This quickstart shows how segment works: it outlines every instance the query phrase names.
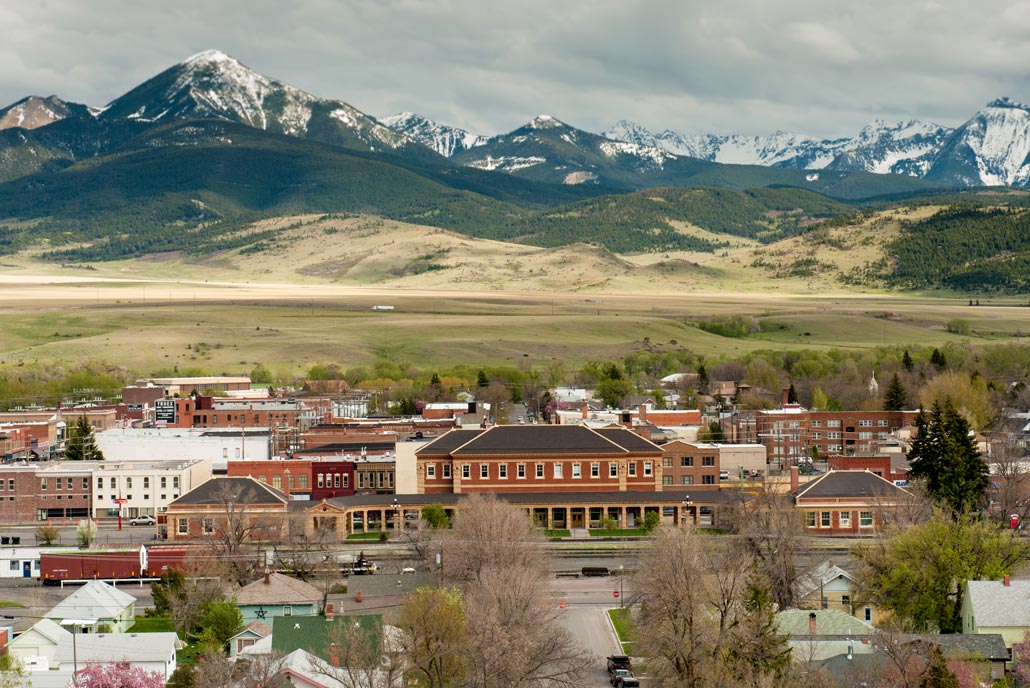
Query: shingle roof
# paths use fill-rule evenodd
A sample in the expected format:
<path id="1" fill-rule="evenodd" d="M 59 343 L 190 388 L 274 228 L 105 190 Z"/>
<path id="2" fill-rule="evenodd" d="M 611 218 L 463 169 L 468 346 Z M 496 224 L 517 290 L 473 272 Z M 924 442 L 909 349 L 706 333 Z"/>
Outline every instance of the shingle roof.
<path id="1" fill-rule="evenodd" d="M 797 493 L 797 498 L 885 497 L 890 498 L 896 498 L 907 496 L 907 492 L 869 471 L 849 470 L 830 471 L 824 475 L 801 486 Z"/>
<path id="2" fill-rule="evenodd" d="M 255 620 L 246 625 L 243 629 L 233 636 L 232 638 L 238 637 L 246 633 L 249 633 L 259 638 L 263 638 L 272 633 L 272 628 L 267 624 L 259 620 Z"/>
<path id="3" fill-rule="evenodd" d="M 167 662 L 182 645 L 174 632 L 147 633 L 76 634 L 74 649 L 71 634 L 60 641 L 55 654 L 55 662 L 73 662 L 73 653 L 77 655 L 77 660 L 80 665 L 90 661 L 103 662 L 117 662 L 124 659 L 130 662 Z"/>
<path id="4" fill-rule="evenodd" d="M 943 652 L 947 657 L 977 656 L 991 660 L 1009 659 L 1008 653 L 1003 636 L 999 634 L 934 634 L 927 636 L 921 636 L 941 646 Z"/>
<path id="5" fill-rule="evenodd" d="M 874 627 L 842 611 L 836 610 L 811 610 L 789 609 L 775 614 L 774 621 L 779 633 L 794 637 L 799 636 L 809 636 L 810 624 L 810 615 L 815 614 L 816 618 L 816 636 L 849 636 L 856 637 L 869 636 L 874 633 Z"/>
<path id="6" fill-rule="evenodd" d="M 967 581 L 967 593 L 977 627 L 1030 627 L 1030 580 L 1012 580 L 1007 587 L 1002 581 Z"/>
<path id="7" fill-rule="evenodd" d="M 34 631 L 50 640 L 55 644 L 63 637 L 72 633 L 49 618 L 42 618 L 18 637 L 11 641 L 13 646 L 17 646 L 18 639 L 24 636 L 29 632 Z"/>
<path id="8" fill-rule="evenodd" d="M 243 477 L 234 477 L 221 476 L 211 478 L 196 488 L 172 501 L 169 505 L 201 505 L 220 504 L 223 500 L 222 489 L 228 489 L 231 495 L 240 503 L 246 503 L 252 505 L 268 505 L 283 504 L 289 501 L 284 493 L 249 476 Z"/>
<path id="9" fill-rule="evenodd" d="M 632 452 L 650 452 L 661 451 L 661 448 L 640 435 L 624 428 L 606 428 L 595 431 L 610 440 L 614 442 L 625 449 Z"/>
<path id="10" fill-rule="evenodd" d="M 832 564 L 832 562 L 824 561 L 800 576 L 795 583 L 795 590 L 798 597 L 803 597 L 819 589 L 824 585 L 840 577 L 846 578 L 854 583 L 854 579 L 851 574 L 838 566 Z"/>
<path id="11" fill-rule="evenodd" d="M 306 582 L 278 573 L 271 573 L 240 589 L 236 595 L 236 605 L 287 604 L 315 604 L 321 602 L 322 594 L 318 588 Z"/>
<path id="12" fill-rule="evenodd" d="M 446 456 L 451 454 L 451 452 L 485 431 L 476 427 L 475 429 L 456 429 L 448 432 L 433 440 L 416 451 L 416 455 L 421 456 L 427 455 L 436 456 L 441 455 Z"/>
<path id="13" fill-rule="evenodd" d="M 44 615 L 49 619 L 97 619 L 114 618 L 120 616 L 125 607 L 134 605 L 136 601 L 134 597 L 99 580 L 91 580 L 59 603 Z"/>
<path id="14" fill-rule="evenodd" d="M 627 453 L 626 449 L 595 431 L 581 425 L 503 425 L 490 428 L 450 453 L 455 456 L 490 454 L 552 454 L 556 453 L 622 455 Z"/>
<path id="15" fill-rule="evenodd" d="M 333 621 L 328 621 L 322 616 L 287 616 L 275 617 L 273 621 L 272 646 L 274 652 L 285 655 L 298 649 L 302 649 L 324 660 L 328 660 L 328 649 L 332 640 L 331 636 L 344 632 L 351 624 L 358 623 L 367 629 L 377 628 L 381 622 L 381 615 L 363 615 L 361 616 L 336 616 Z"/>

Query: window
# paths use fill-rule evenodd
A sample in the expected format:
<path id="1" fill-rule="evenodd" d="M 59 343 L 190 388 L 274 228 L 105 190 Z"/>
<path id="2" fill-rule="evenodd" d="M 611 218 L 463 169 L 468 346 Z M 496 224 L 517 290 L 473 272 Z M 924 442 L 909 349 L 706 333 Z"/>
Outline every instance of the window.
<path id="1" fill-rule="evenodd" d="M 316 483 L 318 488 L 323 488 L 324 486 L 324 474 L 320 473 L 317 475 L 317 479 Z"/>
<path id="2" fill-rule="evenodd" d="M 506 462 L 498 465 L 498 474 L 500 479 L 507 479 L 507 466 Z"/>
<path id="3" fill-rule="evenodd" d="M 837 440 L 841 439 L 841 432 L 837 431 L 832 431 L 827 433 L 827 439 L 832 440 Z"/>
<path id="4" fill-rule="evenodd" d="M 292 616 L 292 606 L 287 605 L 283 605 L 283 616 Z"/>
<path id="5" fill-rule="evenodd" d="M 228 448 L 224 448 L 223 446 L 222 453 L 222 458 L 227 459 L 228 457 Z"/>
<path id="6" fill-rule="evenodd" d="M 180 480 L 178 476 L 174 476 L 176 477 L 173 477 L 173 488 L 177 488 L 176 489 L 180 487 L 180 483 L 179 485 Z"/>
<path id="7" fill-rule="evenodd" d="M 487 479 L 489 476 L 489 468 L 488 464 L 480 464 L 480 479 Z"/>
<path id="8" fill-rule="evenodd" d="M 662 460 L 663 462 L 663 467 L 670 467 L 670 469 L 673 465 L 673 457 L 669 456 L 664 456 Z"/>
<path id="9" fill-rule="evenodd" d="M 162 493 L 160 496 L 160 498 L 162 501 L 166 501 L 167 497 L 166 498 L 166 493 Z M 102 496 L 99 496 L 99 498 L 102 498 Z"/>
<path id="10" fill-rule="evenodd" d="M 20 568 L 20 561 L 16 560 L 11 560 L 10 563 L 10 570 L 13 571 L 18 571 Z"/>
<path id="11" fill-rule="evenodd" d="M 217 414 L 213 414 L 212 417 L 212 424 L 218 424 L 218 418 Z"/>
<path id="12" fill-rule="evenodd" d="M 125 495 L 125 498 L 128 502 L 128 500 L 132 500 L 132 494 L 130 493 Z"/>
<path id="13" fill-rule="evenodd" d="M 281 475 L 275 474 L 272 478 L 272 486 L 277 489 L 281 489 L 282 483 Z"/>
<path id="14" fill-rule="evenodd" d="M 864 621 L 872 623 L 872 611 L 870 607 L 864 607 Z"/>
<path id="15" fill-rule="evenodd" d="M 343 474 L 342 477 L 342 487 L 345 488 L 349 488 L 349 474 Z"/>
<path id="16" fill-rule="evenodd" d="M 541 463 L 536 463 L 535 466 L 535 477 L 539 479 L 540 478 L 544 478 L 544 465 Z"/>
<path id="17" fill-rule="evenodd" d="M 148 494 L 144 494 L 143 500 L 149 501 L 150 497 L 150 495 Z"/>
<path id="18" fill-rule="evenodd" d="M 644 466 L 643 468 L 645 477 L 653 476 L 653 466 L 652 462 L 644 462 Z"/>
<path id="19" fill-rule="evenodd" d="M 811 423 L 811 427 L 815 428 L 818 427 L 822 427 L 822 421 L 820 420 L 812 420 Z"/>
<path id="20" fill-rule="evenodd" d="M 301 474 L 299 477 L 299 487 L 302 489 L 308 489 L 308 476 L 305 474 Z"/>
<path id="21" fill-rule="evenodd" d="M 694 476 L 690 475 L 681 476 L 681 485 L 694 485 Z"/>
<path id="22" fill-rule="evenodd" d="M 851 511 L 843 511 L 839 513 L 839 523 L 841 528 L 846 528 L 850 527 L 851 521 Z"/>
<path id="23" fill-rule="evenodd" d="M 213 523 L 213 518 L 204 518 L 203 521 L 203 534 L 211 534 L 214 532 Z"/>
<path id="24" fill-rule="evenodd" d="M 143 480 L 143 486 L 145 489 L 149 489 L 150 485 L 150 481 L 149 477 L 144 477 Z"/>
<path id="25" fill-rule="evenodd" d="M 592 462 L 590 468 L 591 474 L 590 472 L 591 478 L 600 478 L 600 466 L 599 462 Z"/>
<path id="26" fill-rule="evenodd" d="M 805 523 L 806 527 L 810 528 L 814 528 L 816 525 L 816 512 L 810 511 L 805 512 Z"/>
<path id="27" fill-rule="evenodd" d="M 673 484 L 671 475 L 664 475 L 662 479 L 662 484 L 671 486 Z"/>
<path id="28" fill-rule="evenodd" d="M 877 424 L 878 427 L 887 427 L 888 423 L 887 419 L 878 419 Z"/>
<path id="29" fill-rule="evenodd" d="M 189 524 L 188 519 L 184 518 L 178 518 L 177 521 L 177 530 L 178 534 L 189 534 Z"/>
<path id="30" fill-rule="evenodd" d="M 426 471 L 427 478 L 436 478 L 436 471 L 435 464 L 429 463 L 431 464 L 427 464 Z"/>
<path id="31" fill-rule="evenodd" d="M 634 461 L 630 461 L 628 464 L 628 476 L 635 477 L 637 473 L 637 463 Z"/>
<path id="32" fill-rule="evenodd" d="M 824 596 L 825 597 L 821 597 L 821 609 L 825 610 L 829 608 L 829 603 L 828 598 Z"/>
<path id="33" fill-rule="evenodd" d="M 874 422 L 870 419 L 859 420 L 859 426 L 862 427 L 872 427 L 873 423 Z"/>
<path id="34" fill-rule="evenodd" d="M 267 484 L 267 475 L 263 474 L 261 474 L 257 476 L 258 480 L 262 483 Z"/>
<path id="35" fill-rule="evenodd" d="M 40 479 L 40 489 L 43 490 L 47 490 L 47 477 L 46 479 L 45 477 Z"/>
<path id="36" fill-rule="evenodd" d="M 525 479 L 526 475 L 526 466 L 522 462 L 517 465 L 517 478 L 521 479 Z"/>
<path id="37" fill-rule="evenodd" d="M 288 481 L 288 485 L 291 490 L 295 488 L 295 476 L 291 474 L 290 473 Z"/>
<path id="38" fill-rule="evenodd" d="M 82 490 L 85 491 L 89 489 L 89 478 L 84 477 L 83 479 L 82 477 Z M 2 489 L 2 481 L 0 481 L 0 489 Z"/>
<path id="39" fill-rule="evenodd" d="M 9 479 L 8 485 L 8 489 L 11 491 L 15 491 L 15 480 L 13 479 Z"/>
<path id="40" fill-rule="evenodd" d="M 613 462 L 609 462 L 608 467 L 609 465 L 609 478 L 618 478 L 618 467 L 617 463 Z"/>
<path id="41" fill-rule="evenodd" d="M 581 463 L 572 463 L 572 478 L 575 479 L 581 478 Z"/>
<path id="42" fill-rule="evenodd" d="M 101 477 L 97 479 L 97 489 L 102 489 L 103 487 L 103 478 Z"/>
<path id="43" fill-rule="evenodd" d="M 873 433 L 868 431 L 862 431 L 864 432 L 859 432 L 859 439 L 862 440 L 871 440 L 872 438 Z"/>
<path id="44" fill-rule="evenodd" d="M 692 457 L 685 456 L 681 458 L 681 467 L 689 468 L 694 466 L 694 458 Z"/>
<path id="45" fill-rule="evenodd" d="M 870 511 L 860 511 L 859 514 L 859 527 L 873 527 L 873 513 Z"/>
<path id="46" fill-rule="evenodd" d="M 66 480 L 66 489 L 68 490 L 72 490 L 74 489 L 73 484 L 73 478 L 69 476 Z"/>
<path id="47" fill-rule="evenodd" d="M 703 456 L 702 459 L 702 467 L 715 467 L 715 456 Z"/>
<path id="48" fill-rule="evenodd" d="M 555 479 L 559 479 L 563 478 L 563 469 L 561 463 L 555 463 L 553 466 L 553 476 Z"/>
<path id="49" fill-rule="evenodd" d="M 0 491 L 3 491 L 5 483 L 1 480 L 0 481 Z"/>
<path id="50" fill-rule="evenodd" d="M 127 489 L 131 489 L 133 485 L 132 482 L 132 477 L 130 476 L 131 477 L 126 477 L 126 487 Z"/>
<path id="51" fill-rule="evenodd" d="M 167 487 L 167 477 L 163 476 L 160 479 L 160 487 L 163 489 Z"/>
<path id="52" fill-rule="evenodd" d="M 703 475 L 701 484 L 708 485 L 715 485 L 715 475 Z"/>
<path id="53" fill-rule="evenodd" d="M 831 527 L 831 512 L 825 511 L 820 513 L 820 528 L 827 528 Z"/>
<path id="54" fill-rule="evenodd" d="M 451 464 L 446 463 L 442 465 L 442 477 L 445 479 L 451 479 Z"/>
<path id="55" fill-rule="evenodd" d="M 812 435 L 812 439 L 814 440 L 818 440 L 822 439 L 822 433 L 820 432 L 813 432 Z"/>
<path id="56" fill-rule="evenodd" d="M 470 464 L 464 464 L 461 466 L 462 470 L 462 479 L 470 479 Z"/>
<path id="57" fill-rule="evenodd" d="M 827 423 L 827 427 L 833 427 L 837 428 L 841 427 L 841 421 L 839 420 L 828 420 Z"/>
<path id="58" fill-rule="evenodd" d="M 851 600 L 850 595 L 841 595 L 841 602 L 842 606 L 850 608 L 851 604 Z"/>

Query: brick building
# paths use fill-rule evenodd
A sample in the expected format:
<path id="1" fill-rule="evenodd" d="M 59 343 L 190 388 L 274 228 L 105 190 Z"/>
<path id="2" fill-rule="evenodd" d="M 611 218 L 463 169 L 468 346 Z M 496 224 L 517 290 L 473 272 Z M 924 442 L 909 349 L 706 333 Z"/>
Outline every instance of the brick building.
<path id="1" fill-rule="evenodd" d="M 797 486 L 797 467 L 792 469 L 792 484 L 795 508 L 801 511 L 806 532 L 813 535 L 845 535 L 872 534 L 880 530 L 890 518 L 892 510 L 902 507 L 910 498 L 909 493 L 883 478 L 868 471 L 831 471 L 801 486 Z"/>
<path id="2" fill-rule="evenodd" d="M 623 428 L 591 429 L 581 425 L 507 425 L 485 429 L 453 430 L 416 451 L 418 492 L 427 494 L 480 492 L 501 493 L 639 491 L 661 491 L 662 448 Z"/>
<path id="3" fill-rule="evenodd" d="M 676 440 L 662 445 L 662 482 L 663 486 L 694 487 L 702 489 L 718 489 L 720 482 L 720 445 L 703 443 L 692 443 Z"/>
<path id="4" fill-rule="evenodd" d="M 278 539 L 286 530 L 289 499 L 286 494 L 252 477 L 226 477 L 213 478 L 169 504 L 159 524 L 166 529 L 167 538 L 171 541 L 209 538 L 228 529 L 246 531 L 250 541 L 263 542 Z"/>

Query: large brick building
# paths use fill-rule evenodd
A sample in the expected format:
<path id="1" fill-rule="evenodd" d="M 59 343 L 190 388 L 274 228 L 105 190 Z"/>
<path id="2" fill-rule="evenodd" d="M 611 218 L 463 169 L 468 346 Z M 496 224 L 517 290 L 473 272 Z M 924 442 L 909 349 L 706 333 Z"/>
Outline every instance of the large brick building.
<path id="1" fill-rule="evenodd" d="M 660 447 L 624 428 L 607 428 L 596 430 L 580 425 L 502 425 L 485 429 L 453 430 L 418 450 L 416 462 L 418 493 L 428 494 L 482 492 L 497 493 L 644 491 L 661 491 L 662 452 Z"/>

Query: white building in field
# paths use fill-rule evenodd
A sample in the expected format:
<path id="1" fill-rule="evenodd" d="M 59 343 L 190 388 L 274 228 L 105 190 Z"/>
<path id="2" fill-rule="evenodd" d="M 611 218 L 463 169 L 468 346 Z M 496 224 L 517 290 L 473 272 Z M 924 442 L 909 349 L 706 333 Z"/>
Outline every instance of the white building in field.
<path id="1" fill-rule="evenodd" d="M 266 427 L 221 429 L 203 428 L 119 428 L 97 433 L 96 441 L 106 460 L 123 462 L 134 461 L 197 459 L 209 459 L 216 473 L 224 473 L 228 462 L 245 456 L 247 460 L 261 461 L 271 459 L 270 440 L 270 430 Z"/>
<path id="2" fill-rule="evenodd" d="M 210 479 L 212 475 L 212 463 L 210 459 L 180 459 L 181 460 L 117 461 L 106 460 L 93 465 L 92 509 L 94 518 L 106 518 L 117 517 L 119 513 L 119 499 L 123 500 L 120 509 L 123 519 L 162 513 L 170 502 Z"/>

